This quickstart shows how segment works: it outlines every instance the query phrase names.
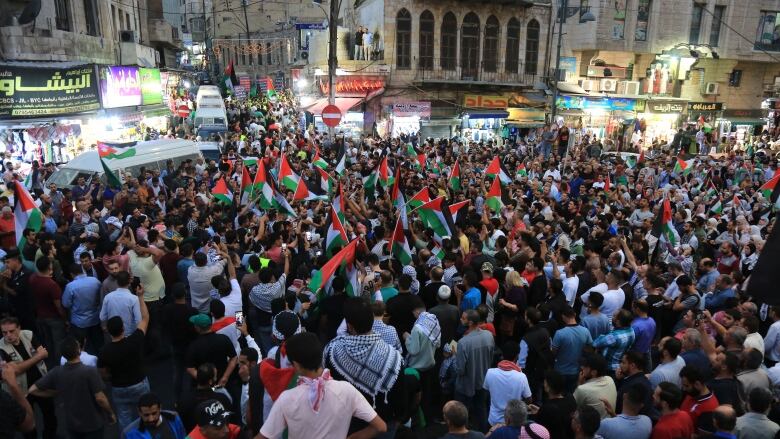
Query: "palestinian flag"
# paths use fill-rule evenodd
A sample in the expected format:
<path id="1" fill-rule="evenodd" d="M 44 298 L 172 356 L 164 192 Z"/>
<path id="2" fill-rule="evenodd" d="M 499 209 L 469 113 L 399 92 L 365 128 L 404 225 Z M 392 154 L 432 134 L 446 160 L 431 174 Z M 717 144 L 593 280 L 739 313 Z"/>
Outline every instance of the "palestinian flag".
<path id="1" fill-rule="evenodd" d="M 258 199 L 257 203 L 262 209 L 267 210 L 275 208 L 274 203 L 274 189 L 272 183 L 268 181 L 264 163 L 261 159 L 258 163 L 258 168 L 254 180 L 252 194 Z"/>
<path id="2" fill-rule="evenodd" d="M 470 200 L 467 200 L 460 202 L 449 205 L 449 209 L 453 222 L 457 222 L 457 218 L 461 210 L 468 208 Z"/>
<path id="3" fill-rule="evenodd" d="M 722 200 L 719 199 L 710 207 L 709 212 L 715 214 L 722 214 L 723 210 L 723 205 Z"/>
<path id="4" fill-rule="evenodd" d="M 363 184 L 366 196 L 369 199 L 374 199 L 376 195 L 376 189 L 379 178 L 379 174 L 377 168 L 368 175 L 369 176 L 362 177 Z"/>
<path id="5" fill-rule="evenodd" d="M 450 186 L 453 191 L 461 191 L 461 173 L 459 163 L 457 159 L 452 169 L 449 181 Z"/>
<path id="6" fill-rule="evenodd" d="M 412 254 L 404 230 L 401 217 L 399 217 L 396 223 L 394 231 L 388 244 L 391 254 L 396 257 L 402 266 L 409 265 L 412 260 Z"/>
<path id="7" fill-rule="evenodd" d="M 224 179 L 225 178 L 220 178 L 216 183 L 213 189 L 212 188 L 212 193 L 217 200 L 223 203 L 228 204 L 233 204 L 233 193 L 228 187 Z"/>
<path id="8" fill-rule="evenodd" d="M 319 167 L 315 167 L 320 175 L 320 188 L 324 194 L 329 196 L 334 188 L 334 179 L 323 169 Z"/>
<path id="9" fill-rule="evenodd" d="M 436 257 L 440 262 L 442 262 L 446 253 L 444 249 L 437 243 L 434 240 L 433 244 L 433 248 L 431 250 L 432 255 Z"/>
<path id="10" fill-rule="evenodd" d="M 223 80 L 226 90 L 234 91 L 234 87 L 239 84 L 239 82 L 235 72 L 233 60 L 231 59 L 229 63 L 224 72 Z"/>
<path id="11" fill-rule="evenodd" d="M 345 198 L 343 192 L 343 185 L 339 182 L 332 204 L 332 206 L 336 211 L 342 224 L 345 220 L 344 213 L 346 206 Z"/>
<path id="12" fill-rule="evenodd" d="M 690 174 L 694 167 L 695 158 L 685 161 L 678 158 L 673 171 L 675 173 L 683 175 L 681 176 L 686 176 Z"/>
<path id="13" fill-rule="evenodd" d="M 40 230 L 43 222 L 43 218 L 41 213 L 27 189 L 20 182 L 15 182 L 14 187 L 14 208 L 15 230 L 17 247 L 21 252 L 25 248 L 26 240 L 23 236 L 24 229 L 31 229 L 36 232 Z"/>
<path id="14" fill-rule="evenodd" d="M 107 186 L 112 189 L 121 189 L 122 185 L 122 182 L 119 176 L 112 171 L 106 164 L 102 158 L 100 160 L 107 183 Z M 28 176 L 32 174 L 31 172 Z"/>
<path id="15" fill-rule="evenodd" d="M 378 180 L 380 184 L 385 188 L 392 185 L 395 180 L 391 173 L 388 163 L 388 158 L 389 157 L 385 156 L 380 163 L 378 170 Z"/>
<path id="16" fill-rule="evenodd" d="M 252 196 L 252 192 L 253 186 L 252 179 L 246 164 L 245 161 L 242 166 L 241 191 L 242 194 L 241 199 L 241 204 L 245 205 L 249 202 Z"/>
<path id="17" fill-rule="evenodd" d="M 321 289 L 328 283 L 339 268 L 343 265 L 354 265 L 356 251 L 358 240 L 354 239 L 335 255 L 319 270 L 314 273 L 309 284 L 310 291 L 314 292 L 319 295 L 323 295 Z"/>
<path id="18" fill-rule="evenodd" d="M 672 211 L 670 202 L 668 198 L 664 198 L 661 208 L 660 216 L 658 215 L 652 229 L 653 236 L 670 243 L 672 246 L 676 245 L 677 235 L 672 223 Z"/>
<path id="19" fill-rule="evenodd" d="M 273 196 L 274 204 L 275 208 L 279 209 L 280 213 L 284 213 L 296 218 L 297 214 L 295 210 L 294 210 L 286 199 L 280 192 L 274 190 Z"/>
<path id="20" fill-rule="evenodd" d="M 710 198 L 714 197 L 718 195 L 718 192 L 714 184 L 711 180 L 708 183 L 707 193 L 706 191 L 705 196 L 706 198 Z"/>
<path id="21" fill-rule="evenodd" d="M 485 170 L 485 174 L 493 178 L 497 177 L 500 179 L 501 183 L 505 185 L 511 183 L 511 179 L 508 174 L 503 167 L 499 160 L 499 156 L 495 156 L 494 158 Z"/>
<path id="22" fill-rule="evenodd" d="M 330 256 L 330 255 L 334 254 L 334 250 L 339 249 L 348 243 L 349 240 L 345 230 L 334 206 L 332 206 L 330 212 L 326 229 L 327 230 L 325 242 L 325 247 L 326 255 Z"/>
<path id="23" fill-rule="evenodd" d="M 416 148 L 410 143 L 408 143 L 406 152 L 411 159 L 414 165 L 418 170 L 422 171 L 425 169 L 426 159 L 426 154 L 418 152 Z"/>
<path id="24" fill-rule="evenodd" d="M 761 191 L 765 198 L 770 199 L 772 193 L 777 186 L 778 181 L 780 181 L 780 173 L 776 173 L 773 177 L 765 183 L 758 190 Z"/>
<path id="25" fill-rule="evenodd" d="M 738 210 L 743 212 L 741 200 L 738 197 L 736 193 L 733 197 L 732 202 L 732 220 L 735 221 L 738 214 Z"/>
<path id="26" fill-rule="evenodd" d="M 499 213 L 504 204 L 502 200 L 501 184 L 499 178 L 494 178 L 490 188 L 487 194 L 486 201 L 487 206 L 493 210 L 494 212 Z"/>
<path id="27" fill-rule="evenodd" d="M 346 169 L 346 147 L 343 143 L 339 148 L 339 151 L 337 159 L 337 164 L 335 168 L 336 173 L 340 176 L 343 176 Z"/>
<path id="28" fill-rule="evenodd" d="M 426 187 L 424 187 L 409 200 L 406 205 L 408 211 L 410 211 L 418 208 L 431 200 L 429 193 L 429 189 Z"/>
<path id="29" fill-rule="evenodd" d="M 404 197 L 403 196 L 400 190 L 400 166 L 396 168 L 396 173 L 390 195 L 391 195 L 391 200 L 395 206 L 400 196 L 400 197 Z"/>
<path id="30" fill-rule="evenodd" d="M 256 157 L 241 157 L 242 163 L 248 167 L 257 166 L 258 162 L 260 159 Z"/>
<path id="31" fill-rule="evenodd" d="M 437 242 L 441 242 L 444 237 L 451 237 L 452 235 L 448 222 L 443 212 L 444 196 L 435 199 L 424 204 L 417 210 L 424 224 L 432 229 L 434 233 L 434 238 Z"/>
<path id="32" fill-rule="evenodd" d="M 294 192 L 298 190 L 299 183 L 301 182 L 301 178 L 294 172 L 287 161 L 286 156 L 282 155 L 279 173 L 279 183 L 288 189 Z"/>
<path id="33" fill-rule="evenodd" d="M 320 155 L 320 151 L 318 147 L 315 146 L 315 154 L 312 161 L 312 165 L 323 170 L 326 170 L 328 165 L 327 161 L 323 159 Z"/>
<path id="34" fill-rule="evenodd" d="M 526 168 L 524 164 L 525 163 L 520 163 L 520 164 L 517 168 L 516 174 L 518 178 L 526 177 L 528 176 Z"/>
<path id="35" fill-rule="evenodd" d="M 136 155 L 136 142 L 104 142 L 98 141 L 97 146 L 98 154 L 101 159 L 122 159 L 132 157 Z"/>

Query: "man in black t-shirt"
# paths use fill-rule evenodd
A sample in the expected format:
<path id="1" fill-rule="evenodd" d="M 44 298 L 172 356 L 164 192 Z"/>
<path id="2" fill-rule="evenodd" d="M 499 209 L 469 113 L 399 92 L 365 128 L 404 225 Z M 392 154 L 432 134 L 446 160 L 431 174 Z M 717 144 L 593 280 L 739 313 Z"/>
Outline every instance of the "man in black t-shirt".
<path id="1" fill-rule="evenodd" d="M 212 363 L 205 363 L 198 366 L 196 372 L 196 387 L 183 395 L 176 403 L 176 407 L 184 426 L 185 431 L 190 431 L 197 425 L 198 413 L 198 408 L 201 403 L 210 400 L 216 400 L 221 402 L 224 407 L 232 407 L 232 401 L 230 397 L 223 388 L 215 387 L 217 383 L 217 369 Z"/>
<path id="2" fill-rule="evenodd" d="M 139 284 L 135 284 L 130 288 L 137 294 L 140 306 L 141 318 L 136 330 L 131 334 L 125 337 L 124 330 L 124 324 L 119 316 L 110 317 L 106 325 L 113 342 L 103 347 L 98 357 L 98 367 L 103 377 L 112 383 L 112 395 L 120 430 L 124 430 L 137 416 L 136 405 L 140 397 L 150 391 L 149 383 L 144 371 L 143 362 L 144 339 L 149 322 L 149 312 L 143 297 L 143 287 Z"/>
<path id="3" fill-rule="evenodd" d="M 212 363 L 216 367 L 218 375 L 217 385 L 224 387 L 227 383 L 237 364 L 236 352 L 231 341 L 227 336 L 212 332 L 211 328 L 212 322 L 210 317 L 205 314 L 197 314 L 189 318 L 199 335 L 189 346 L 186 362 L 187 371 L 193 379 L 197 379 L 197 367 L 205 363 Z"/>

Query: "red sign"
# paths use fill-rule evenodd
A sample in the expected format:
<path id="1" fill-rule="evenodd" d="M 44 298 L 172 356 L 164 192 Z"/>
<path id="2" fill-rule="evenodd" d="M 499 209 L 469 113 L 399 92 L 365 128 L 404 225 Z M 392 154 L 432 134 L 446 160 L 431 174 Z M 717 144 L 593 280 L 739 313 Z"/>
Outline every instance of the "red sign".
<path id="1" fill-rule="evenodd" d="M 179 106 L 176 112 L 177 116 L 185 118 L 189 116 L 190 112 L 190 111 L 189 107 L 185 104 L 179 105 Z"/>
<path id="2" fill-rule="evenodd" d="M 385 86 L 385 82 L 383 78 L 373 77 L 366 77 L 356 76 L 354 77 L 340 77 L 336 78 L 335 90 L 337 94 L 353 94 L 357 93 L 362 94 L 368 94 L 384 87 Z M 329 94 L 329 85 L 327 80 L 321 82 L 320 90 L 324 94 Z"/>
<path id="3" fill-rule="evenodd" d="M 323 123 L 327 126 L 331 128 L 336 127 L 339 123 L 341 119 L 342 115 L 340 110 L 337 106 L 333 105 L 328 105 L 322 109 L 322 115 Z"/>

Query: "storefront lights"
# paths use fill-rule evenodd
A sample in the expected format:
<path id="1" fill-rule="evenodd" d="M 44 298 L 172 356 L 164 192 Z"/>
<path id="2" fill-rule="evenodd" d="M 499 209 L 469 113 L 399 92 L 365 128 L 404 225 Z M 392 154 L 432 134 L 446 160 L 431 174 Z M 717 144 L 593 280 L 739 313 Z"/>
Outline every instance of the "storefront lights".
<path id="1" fill-rule="evenodd" d="M 308 86 L 308 81 L 304 78 L 299 78 L 296 84 L 299 90 L 304 89 Z"/>

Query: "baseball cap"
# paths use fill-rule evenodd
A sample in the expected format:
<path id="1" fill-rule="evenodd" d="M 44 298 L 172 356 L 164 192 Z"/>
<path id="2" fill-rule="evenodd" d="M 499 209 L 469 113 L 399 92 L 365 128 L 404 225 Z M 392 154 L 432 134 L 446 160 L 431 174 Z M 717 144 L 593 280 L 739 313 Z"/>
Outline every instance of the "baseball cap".
<path id="1" fill-rule="evenodd" d="M 198 425 L 202 427 L 210 426 L 217 427 L 221 427 L 228 424 L 230 413 L 218 400 L 212 399 L 204 402 L 199 405 L 198 416 Z"/>
<path id="2" fill-rule="evenodd" d="M 439 287 L 437 294 L 440 300 L 447 300 L 450 298 L 451 294 L 451 289 L 448 285 L 443 285 Z"/>
<path id="3" fill-rule="evenodd" d="M 488 272 L 492 273 L 493 271 L 493 265 L 489 262 L 484 262 L 481 266 L 481 271 L 484 272 Z"/>
<path id="4" fill-rule="evenodd" d="M 201 313 L 192 316 L 189 318 L 189 322 L 196 326 L 201 328 L 210 327 L 212 323 L 211 318 L 205 314 Z"/>

